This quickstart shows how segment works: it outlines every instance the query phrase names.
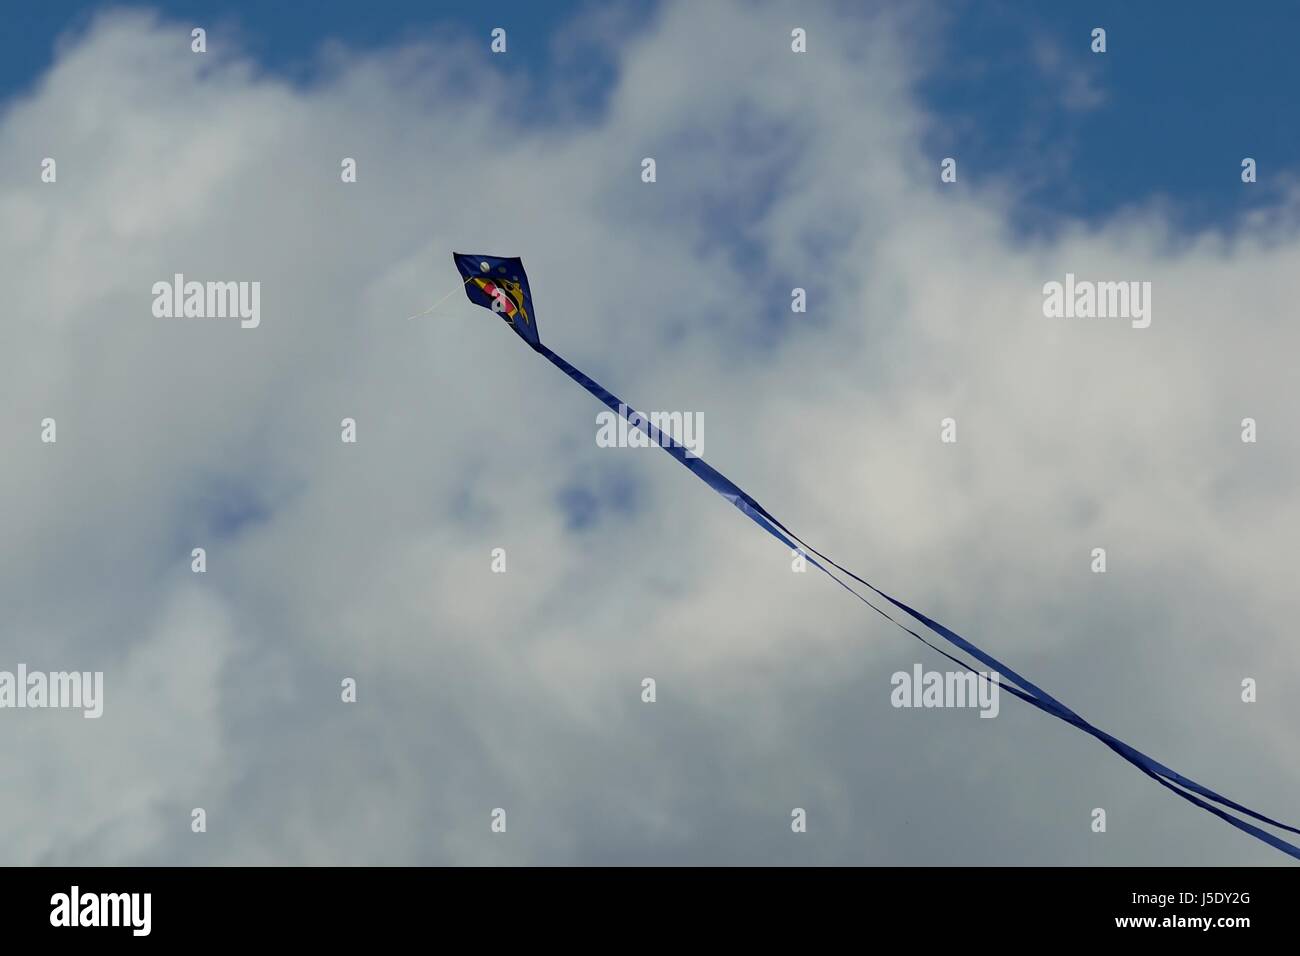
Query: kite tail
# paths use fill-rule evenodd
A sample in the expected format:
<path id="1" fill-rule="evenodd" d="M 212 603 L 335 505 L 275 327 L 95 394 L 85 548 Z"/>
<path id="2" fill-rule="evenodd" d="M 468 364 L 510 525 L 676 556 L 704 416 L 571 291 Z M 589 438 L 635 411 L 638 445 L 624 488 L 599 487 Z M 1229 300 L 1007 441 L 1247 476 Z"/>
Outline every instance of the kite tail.
<path id="1" fill-rule="evenodd" d="M 803 547 L 923 624 L 928 628 L 1004 675 L 1009 675 L 1020 686 L 1036 697 L 1042 709 L 1092 735 L 1130 762 L 1147 772 L 1260 821 L 1298 835 L 1300 830 L 1252 810 L 1175 771 L 1090 723 L 1043 690 L 944 625 L 884 592 L 852 571 L 843 567 L 805 543 L 764 510 L 765 516 L 779 528 L 800 542 Z M 1300 849 L 1284 842 L 1279 848 L 1300 859 Z M 1252 828 L 1246 831 L 1258 835 Z"/>
<path id="2" fill-rule="evenodd" d="M 1025 702 L 1096 738 L 1112 751 L 1185 800 L 1217 816 L 1241 830 L 1300 861 L 1300 848 L 1206 801 L 1213 801 L 1268 825 L 1299 835 L 1300 830 L 1243 806 L 1169 768 L 1094 725 L 1011 668 L 954 631 L 890 595 L 808 545 L 732 481 L 655 426 L 648 419 L 543 344 L 530 342 L 530 346 L 608 407 L 639 430 L 775 538 L 794 551 L 799 551 L 820 571 L 887 620 L 965 670 L 975 671 L 986 682 L 990 678 L 900 621 L 829 570 L 836 569 L 952 645 L 998 673 L 1002 688 Z"/>

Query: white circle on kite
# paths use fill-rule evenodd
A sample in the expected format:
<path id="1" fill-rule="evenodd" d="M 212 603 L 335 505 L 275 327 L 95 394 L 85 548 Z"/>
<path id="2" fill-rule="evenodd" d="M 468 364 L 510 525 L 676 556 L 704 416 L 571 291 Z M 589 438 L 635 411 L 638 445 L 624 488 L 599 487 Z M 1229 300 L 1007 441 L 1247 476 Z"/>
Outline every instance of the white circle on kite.
<path id="1" fill-rule="evenodd" d="M 481 271 L 489 271 L 490 267 L 489 263 L 485 261 L 480 261 L 480 267 Z"/>

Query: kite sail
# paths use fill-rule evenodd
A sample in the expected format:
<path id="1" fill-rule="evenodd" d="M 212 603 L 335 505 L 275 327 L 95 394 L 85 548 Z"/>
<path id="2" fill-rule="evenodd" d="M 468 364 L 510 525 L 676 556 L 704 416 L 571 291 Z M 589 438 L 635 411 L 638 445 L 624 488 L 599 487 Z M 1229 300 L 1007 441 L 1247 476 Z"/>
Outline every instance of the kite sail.
<path id="1" fill-rule="evenodd" d="M 1180 797 L 1292 857 L 1300 860 L 1300 848 L 1242 817 L 1300 836 L 1300 830 L 1254 811 L 1178 773 L 1087 721 L 1047 692 L 954 631 L 895 598 L 808 545 L 741 488 L 673 438 L 659 431 L 642 415 L 542 343 L 526 274 L 520 258 L 452 253 L 470 301 L 497 313 L 537 352 L 658 445 L 777 540 L 806 557 L 807 561 L 882 617 L 964 669 L 975 672 L 975 668 L 887 611 L 882 603 L 902 613 L 957 651 L 969 655 L 1001 676 L 1002 688 L 1029 704 L 1096 738 L 1119 756 Z M 867 590 L 865 595 L 834 572 Z"/>

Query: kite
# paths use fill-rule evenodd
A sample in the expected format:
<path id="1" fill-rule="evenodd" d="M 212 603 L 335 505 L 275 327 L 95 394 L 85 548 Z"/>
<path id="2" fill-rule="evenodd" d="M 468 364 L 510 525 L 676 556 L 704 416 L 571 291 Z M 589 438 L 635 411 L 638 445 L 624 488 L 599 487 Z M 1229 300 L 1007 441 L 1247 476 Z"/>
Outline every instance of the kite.
<path id="1" fill-rule="evenodd" d="M 1300 830 L 1250 809 L 1182 775 L 1087 721 L 1053 696 L 959 634 L 898 599 L 808 545 L 740 487 L 673 438 L 652 425 L 648 419 L 542 343 L 527 277 L 520 258 L 452 253 L 469 301 L 497 313 L 529 346 L 672 456 L 769 534 L 794 551 L 798 551 L 821 572 L 881 616 L 965 670 L 976 669 L 955 655 L 957 651 L 967 654 L 1001 675 L 1002 687 L 1021 700 L 1091 736 L 1157 782 L 1185 800 L 1296 859 L 1300 859 L 1300 847 L 1250 822 L 1252 820 L 1300 836 Z M 902 614 L 956 651 L 949 651 L 893 615 L 883 604 Z M 864 595 L 844 578 L 869 592 Z"/>

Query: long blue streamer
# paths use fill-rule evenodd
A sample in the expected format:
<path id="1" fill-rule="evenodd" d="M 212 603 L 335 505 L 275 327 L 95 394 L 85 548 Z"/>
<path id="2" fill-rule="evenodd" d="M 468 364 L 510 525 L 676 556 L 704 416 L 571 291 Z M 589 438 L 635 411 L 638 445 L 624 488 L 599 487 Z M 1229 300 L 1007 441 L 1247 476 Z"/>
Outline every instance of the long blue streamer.
<path id="1" fill-rule="evenodd" d="M 938 646 L 876 605 L 834 574 L 825 565 L 835 568 L 1001 676 L 1004 688 L 1018 698 L 1098 739 L 1115 753 L 1182 798 L 1294 858 L 1300 859 L 1300 848 L 1205 801 L 1211 801 L 1288 832 L 1300 834 L 1299 829 L 1270 818 L 1229 799 L 1171 769 L 1085 720 L 1064 704 L 962 636 L 890 595 L 806 544 L 741 488 L 674 439 L 650 424 L 649 420 L 546 346 L 525 336 L 530 346 L 621 417 L 643 433 L 762 528 L 791 549 L 820 558 L 825 564 L 808 557 L 810 563 L 890 622 L 966 670 L 975 669 Z M 1016 685 L 1005 683 L 1007 677 Z"/>

